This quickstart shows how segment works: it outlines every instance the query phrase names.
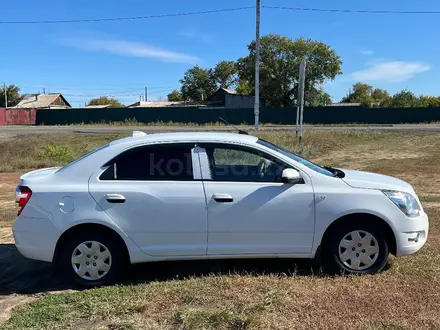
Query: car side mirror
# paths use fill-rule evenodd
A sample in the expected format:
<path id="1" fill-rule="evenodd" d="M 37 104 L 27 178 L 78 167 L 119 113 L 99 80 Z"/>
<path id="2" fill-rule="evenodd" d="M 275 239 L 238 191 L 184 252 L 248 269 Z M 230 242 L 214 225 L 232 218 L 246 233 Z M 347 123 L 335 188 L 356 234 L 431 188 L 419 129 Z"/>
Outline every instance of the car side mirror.
<path id="1" fill-rule="evenodd" d="M 287 168 L 283 170 L 281 179 L 283 183 L 287 183 L 294 184 L 303 182 L 303 180 L 300 174 L 297 170 L 289 168 Z"/>

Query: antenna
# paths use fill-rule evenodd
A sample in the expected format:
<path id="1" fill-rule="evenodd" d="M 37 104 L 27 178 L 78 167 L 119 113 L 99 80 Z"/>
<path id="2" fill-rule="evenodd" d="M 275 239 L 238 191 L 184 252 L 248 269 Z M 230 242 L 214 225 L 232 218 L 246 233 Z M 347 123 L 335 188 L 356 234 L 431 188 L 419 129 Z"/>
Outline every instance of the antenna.
<path id="1" fill-rule="evenodd" d="M 249 135 L 248 132 L 245 131 L 238 128 L 227 121 L 221 117 L 218 117 L 221 121 L 230 126 L 231 126 L 238 131 L 239 134 Z"/>

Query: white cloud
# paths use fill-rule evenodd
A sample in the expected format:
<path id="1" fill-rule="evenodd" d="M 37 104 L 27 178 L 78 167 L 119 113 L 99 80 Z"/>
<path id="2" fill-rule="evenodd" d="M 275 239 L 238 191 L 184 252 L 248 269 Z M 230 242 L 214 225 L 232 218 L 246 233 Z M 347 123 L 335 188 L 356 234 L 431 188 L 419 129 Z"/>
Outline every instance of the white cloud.
<path id="1" fill-rule="evenodd" d="M 389 61 L 386 62 L 382 62 L 370 63 L 368 68 L 364 70 L 357 71 L 350 74 L 351 78 L 357 81 L 361 81 L 396 82 L 400 82 L 405 81 L 411 79 L 414 75 L 431 70 L 430 66 L 422 62 Z"/>
<path id="2" fill-rule="evenodd" d="M 361 50 L 361 54 L 369 56 L 374 55 L 374 51 L 369 49 L 363 49 L 365 50 Z"/>
<path id="3" fill-rule="evenodd" d="M 188 29 L 183 29 L 179 31 L 179 35 L 191 39 L 195 39 L 200 40 L 204 42 L 209 43 L 213 41 L 214 39 L 214 35 L 202 32 L 199 31 L 193 28 L 186 28 Z"/>
<path id="4" fill-rule="evenodd" d="M 61 43 L 76 48 L 95 51 L 102 51 L 125 56 L 150 58 L 166 62 L 186 63 L 193 64 L 197 63 L 201 61 L 198 57 L 183 53 L 175 52 L 159 48 L 143 43 L 120 40 L 104 39 L 80 38 L 69 38 L 60 40 Z"/>

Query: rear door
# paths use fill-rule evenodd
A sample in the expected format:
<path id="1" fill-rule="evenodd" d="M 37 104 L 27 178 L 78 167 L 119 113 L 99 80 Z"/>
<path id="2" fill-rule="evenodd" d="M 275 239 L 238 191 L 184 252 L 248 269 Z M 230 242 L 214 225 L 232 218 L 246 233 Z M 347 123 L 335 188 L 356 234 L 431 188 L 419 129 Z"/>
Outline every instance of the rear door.
<path id="1" fill-rule="evenodd" d="M 93 174 L 90 179 L 89 184 L 90 193 L 99 205 L 146 254 L 153 256 L 188 256 L 205 255 L 207 246 L 207 214 L 203 187 L 200 177 L 200 168 L 198 158 L 194 151 L 194 145 L 182 143 L 139 146 L 126 151 L 107 164 L 106 169 Z"/>

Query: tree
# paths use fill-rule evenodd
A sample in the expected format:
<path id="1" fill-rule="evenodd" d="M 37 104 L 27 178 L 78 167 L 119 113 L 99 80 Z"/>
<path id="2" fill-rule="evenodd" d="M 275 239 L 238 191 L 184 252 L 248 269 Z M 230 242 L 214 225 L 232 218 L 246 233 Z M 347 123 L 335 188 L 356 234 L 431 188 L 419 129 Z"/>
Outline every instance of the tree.
<path id="1" fill-rule="evenodd" d="M 299 77 L 299 65 L 303 58 L 307 55 L 306 77 L 307 75 L 305 91 L 306 95 L 312 89 L 329 79 L 333 80 L 337 75 L 341 73 L 341 62 L 340 58 L 334 50 L 324 43 L 307 39 L 301 38 L 294 40 L 274 34 L 261 37 L 260 44 L 260 80 L 261 92 L 260 96 L 267 107 L 290 106 L 295 103 L 297 96 L 295 86 Z M 249 55 L 241 58 L 237 62 L 240 85 L 244 85 L 245 80 L 248 86 L 252 86 L 255 78 L 255 57 L 256 43 L 253 41 L 248 45 Z M 254 93 L 253 87 L 249 95 Z"/>
<path id="2" fill-rule="evenodd" d="M 440 107 L 440 97 L 430 96 L 421 95 L 419 98 L 419 102 L 418 102 L 420 107 Z"/>
<path id="3" fill-rule="evenodd" d="M 236 63 L 233 61 L 220 61 L 213 70 L 211 70 L 212 77 L 217 86 L 228 89 L 234 88 L 237 82 L 237 77 L 238 69 Z"/>
<path id="4" fill-rule="evenodd" d="M 388 102 L 384 103 L 385 108 L 386 107 L 398 108 L 413 107 L 418 107 L 419 105 L 419 100 L 417 96 L 413 93 L 410 91 L 406 89 L 403 90 L 395 94 L 390 98 Z"/>
<path id="5" fill-rule="evenodd" d="M 386 103 L 390 98 L 390 94 L 386 91 L 378 88 L 374 89 L 371 85 L 364 83 L 357 82 L 359 83 L 354 84 L 346 97 L 341 100 L 342 103 L 361 103 L 363 106 L 368 107 L 374 106 L 376 104 L 382 104 Z"/>
<path id="6" fill-rule="evenodd" d="M 321 88 L 310 88 L 307 95 L 305 95 L 306 104 L 309 106 L 314 107 L 327 106 L 331 104 L 332 102 L 331 96 L 327 93 Z"/>
<path id="7" fill-rule="evenodd" d="M 172 92 L 167 95 L 167 97 L 168 101 L 172 102 L 176 102 L 183 101 L 183 97 L 181 93 L 177 90 L 173 90 Z"/>
<path id="8" fill-rule="evenodd" d="M 113 108 L 121 108 L 125 107 L 124 105 L 117 100 L 113 98 L 105 96 L 100 96 L 102 97 L 95 98 L 89 101 L 87 105 L 89 106 L 100 105 L 109 105 Z"/>
<path id="9" fill-rule="evenodd" d="M 374 89 L 371 95 L 373 100 L 375 103 L 379 103 L 379 105 L 381 105 L 388 102 L 390 98 L 390 94 L 385 90 L 377 88 L 375 89 Z"/>
<path id="10" fill-rule="evenodd" d="M 352 86 L 352 87 L 347 96 L 342 99 L 340 103 L 361 103 L 366 106 L 370 106 L 373 101 L 372 95 L 373 91 L 373 87 L 367 84 L 363 83 L 357 83 Z"/>
<path id="11" fill-rule="evenodd" d="M 202 68 L 197 65 L 185 71 L 184 77 L 179 81 L 182 85 L 181 89 L 181 93 L 184 100 L 195 101 L 202 101 L 214 93 L 217 88 L 216 84 L 213 78 L 212 70 Z"/>
<path id="12" fill-rule="evenodd" d="M 8 107 L 12 107 L 18 104 L 22 98 L 20 94 L 20 89 L 18 86 L 14 85 L 8 85 L 10 86 L 6 86 L 7 95 Z M 2 88 L 0 88 L 0 106 L 2 107 L 6 107 L 5 102 L 5 90 L 2 86 Z"/>

